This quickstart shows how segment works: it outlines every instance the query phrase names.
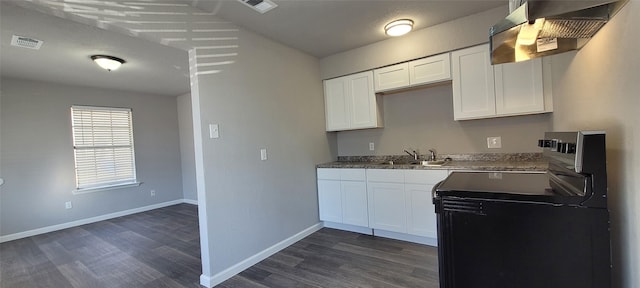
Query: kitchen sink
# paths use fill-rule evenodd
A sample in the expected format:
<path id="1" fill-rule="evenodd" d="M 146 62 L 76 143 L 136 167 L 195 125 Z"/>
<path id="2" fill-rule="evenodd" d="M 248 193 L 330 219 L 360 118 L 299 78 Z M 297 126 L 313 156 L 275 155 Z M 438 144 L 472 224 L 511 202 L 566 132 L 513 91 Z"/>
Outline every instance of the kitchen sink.
<path id="1" fill-rule="evenodd" d="M 379 163 L 381 165 L 413 165 L 432 166 L 440 166 L 444 165 L 447 161 L 443 160 L 439 160 L 435 161 L 387 161 Z"/>
<path id="2" fill-rule="evenodd" d="M 434 161 L 422 161 L 422 165 L 425 166 L 441 166 L 445 164 L 447 162 L 444 160 L 438 160 Z"/>

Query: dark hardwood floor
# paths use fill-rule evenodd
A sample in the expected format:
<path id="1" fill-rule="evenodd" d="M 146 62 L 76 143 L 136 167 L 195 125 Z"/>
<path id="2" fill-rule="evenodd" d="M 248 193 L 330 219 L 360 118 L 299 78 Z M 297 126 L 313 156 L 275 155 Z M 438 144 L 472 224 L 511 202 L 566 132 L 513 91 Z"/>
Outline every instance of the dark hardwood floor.
<path id="1" fill-rule="evenodd" d="M 240 287 L 328 287 L 336 288 L 351 287 L 410 287 L 433 288 L 439 287 L 437 261 L 437 248 L 418 244 L 326 228 L 317 232 L 275 254 L 219 285 L 223 288 Z"/>
<path id="2" fill-rule="evenodd" d="M 26 287 L 202 287 L 198 284 L 201 271 L 197 205 L 180 204 L 173 206 L 21 239 L 0 244 L 0 288 Z M 331 229 L 324 228 L 217 286 L 221 288 L 245 287 L 438 287 L 437 262 L 437 249 L 427 246 Z"/>

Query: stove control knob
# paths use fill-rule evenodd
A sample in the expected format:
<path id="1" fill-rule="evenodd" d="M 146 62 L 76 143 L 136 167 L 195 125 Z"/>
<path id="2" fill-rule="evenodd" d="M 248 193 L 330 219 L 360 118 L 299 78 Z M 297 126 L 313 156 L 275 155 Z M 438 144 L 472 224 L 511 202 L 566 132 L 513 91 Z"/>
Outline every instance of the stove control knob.
<path id="1" fill-rule="evenodd" d="M 562 143 L 564 144 L 563 146 L 562 153 L 571 154 L 575 154 L 576 152 L 576 144 L 574 143 Z"/>
<path id="2" fill-rule="evenodd" d="M 566 143 L 564 143 L 558 142 L 556 145 L 556 146 L 554 151 L 556 152 L 563 153 L 565 152 L 563 152 L 565 148 L 563 147 L 566 147 Z"/>
<path id="3" fill-rule="evenodd" d="M 541 139 L 539 140 L 538 141 L 538 147 L 542 147 L 544 148 L 551 147 L 551 142 L 553 141 L 545 139 Z"/>

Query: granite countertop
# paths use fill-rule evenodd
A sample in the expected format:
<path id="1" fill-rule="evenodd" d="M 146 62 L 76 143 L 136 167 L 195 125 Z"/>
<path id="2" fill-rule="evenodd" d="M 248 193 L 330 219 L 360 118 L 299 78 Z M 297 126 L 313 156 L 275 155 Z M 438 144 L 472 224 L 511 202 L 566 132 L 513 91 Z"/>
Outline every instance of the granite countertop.
<path id="1" fill-rule="evenodd" d="M 442 160 L 449 157 L 452 161 L 446 161 L 445 164 L 437 166 L 424 166 L 420 164 L 408 164 L 412 159 L 405 156 L 339 156 L 337 161 L 317 165 L 316 168 L 355 168 L 378 169 L 409 169 L 432 170 L 469 170 L 492 171 L 545 171 L 548 166 L 548 162 L 543 158 L 541 153 L 476 153 L 472 154 L 452 154 L 440 155 L 437 160 Z M 394 162 L 391 165 L 389 161 Z"/>

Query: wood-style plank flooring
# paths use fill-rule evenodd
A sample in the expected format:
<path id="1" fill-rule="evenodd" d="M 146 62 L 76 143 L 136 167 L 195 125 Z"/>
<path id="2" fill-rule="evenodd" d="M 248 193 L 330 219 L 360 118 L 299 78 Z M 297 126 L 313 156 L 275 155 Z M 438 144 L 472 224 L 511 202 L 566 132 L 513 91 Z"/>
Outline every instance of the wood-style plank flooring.
<path id="1" fill-rule="evenodd" d="M 198 284 L 201 271 L 197 205 L 180 204 L 173 206 L 30 237 L 0 244 L 0 288 L 26 287 L 203 287 Z M 237 275 L 217 286 L 221 288 L 245 287 L 438 287 L 437 272 L 437 250 L 433 247 L 331 229 L 324 228 Z"/>
<path id="2" fill-rule="evenodd" d="M 219 285 L 223 288 L 242 287 L 330 287 L 334 288 L 351 287 L 409 287 L 438 288 L 437 248 L 418 244 L 326 228 L 317 232 L 275 254 Z"/>

